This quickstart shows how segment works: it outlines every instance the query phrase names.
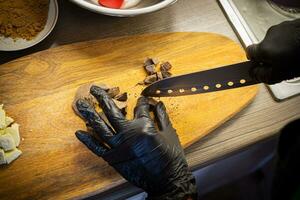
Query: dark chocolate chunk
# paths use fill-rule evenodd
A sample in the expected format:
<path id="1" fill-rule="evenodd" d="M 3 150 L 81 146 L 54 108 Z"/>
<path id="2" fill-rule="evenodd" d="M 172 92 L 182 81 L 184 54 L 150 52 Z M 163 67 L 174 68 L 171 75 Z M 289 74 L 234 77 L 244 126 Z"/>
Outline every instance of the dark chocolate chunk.
<path id="1" fill-rule="evenodd" d="M 113 98 L 119 94 L 120 92 L 120 91 L 119 87 L 111 87 L 113 88 L 109 88 L 108 92 L 107 92 L 110 97 Z"/>
<path id="2" fill-rule="evenodd" d="M 162 72 L 158 72 L 156 73 L 157 79 L 157 81 L 164 79 L 163 78 Z"/>
<path id="3" fill-rule="evenodd" d="M 113 99 L 113 100 L 117 107 L 121 110 L 127 107 L 127 102 L 119 101 L 115 99 Z"/>
<path id="4" fill-rule="evenodd" d="M 148 65 L 144 66 L 144 68 L 149 76 L 150 75 L 151 75 L 155 73 L 155 65 Z"/>
<path id="5" fill-rule="evenodd" d="M 172 67 L 172 65 L 168 62 L 163 62 L 160 66 L 160 70 L 163 71 L 169 71 Z"/>
<path id="6" fill-rule="evenodd" d="M 161 72 L 163 77 L 163 78 L 167 78 L 172 76 L 173 75 L 169 72 L 167 71 L 163 71 Z"/>
<path id="7" fill-rule="evenodd" d="M 144 79 L 144 83 L 146 84 L 150 84 L 156 82 L 157 80 L 157 74 L 153 74 L 153 75 L 148 76 Z"/>
<path id="8" fill-rule="evenodd" d="M 118 94 L 118 95 L 113 98 L 119 101 L 127 101 L 128 97 L 127 93 L 126 92 L 124 93 Z"/>
<path id="9" fill-rule="evenodd" d="M 154 58 L 147 58 L 144 62 L 144 66 L 155 65 L 157 65 L 159 63 L 158 59 Z"/>

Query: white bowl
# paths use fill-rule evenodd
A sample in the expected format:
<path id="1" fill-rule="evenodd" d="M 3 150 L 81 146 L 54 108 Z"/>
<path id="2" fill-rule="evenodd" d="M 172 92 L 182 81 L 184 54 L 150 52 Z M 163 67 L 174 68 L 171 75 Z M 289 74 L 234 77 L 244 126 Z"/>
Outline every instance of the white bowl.
<path id="1" fill-rule="evenodd" d="M 115 9 L 104 7 L 98 4 L 94 3 L 94 1 L 92 0 L 69 0 L 82 7 L 91 11 L 102 14 L 112 16 L 123 17 L 127 17 L 139 15 L 154 12 L 166 7 L 176 2 L 178 0 L 143 0 L 136 6 L 132 8 L 126 9 Z"/>
<path id="2" fill-rule="evenodd" d="M 47 37 L 51 32 L 55 26 L 55 25 L 57 21 L 59 9 L 58 10 L 58 5 L 56 0 L 50 0 L 49 6 L 48 17 L 47 21 L 44 28 L 36 37 L 31 40 L 19 39 L 14 39 L 7 37 L 0 36 L 0 51 L 15 51 L 25 49 L 33 46 L 39 43 Z"/>

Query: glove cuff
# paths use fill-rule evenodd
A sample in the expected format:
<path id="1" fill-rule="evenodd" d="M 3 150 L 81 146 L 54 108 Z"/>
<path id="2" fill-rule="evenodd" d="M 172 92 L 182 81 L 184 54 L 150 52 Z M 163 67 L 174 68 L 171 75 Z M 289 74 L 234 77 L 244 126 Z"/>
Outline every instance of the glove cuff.
<path id="1" fill-rule="evenodd" d="M 164 194 L 158 196 L 156 195 L 152 195 L 148 193 L 148 195 L 147 200 L 196 200 L 197 198 L 197 191 L 195 178 L 193 177 L 192 173 L 189 173 L 186 180 L 182 182 L 176 183 L 171 187 L 172 189 L 171 191 Z"/>

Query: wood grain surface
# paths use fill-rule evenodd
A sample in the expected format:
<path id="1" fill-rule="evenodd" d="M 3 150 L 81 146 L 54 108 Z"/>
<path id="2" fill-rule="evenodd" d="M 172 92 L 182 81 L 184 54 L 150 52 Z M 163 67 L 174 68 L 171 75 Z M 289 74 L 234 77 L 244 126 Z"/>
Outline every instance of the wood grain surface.
<path id="1" fill-rule="evenodd" d="M 151 56 L 170 61 L 174 66 L 172 73 L 176 75 L 212 68 L 217 66 L 235 63 L 245 60 L 244 52 L 240 47 L 229 39 L 220 35 L 205 33 L 168 33 L 117 38 L 73 44 L 52 49 L 34 54 L 11 62 L 0 67 L 0 103 L 4 103 L 7 111 L 21 126 L 21 134 L 24 139 L 20 145 L 23 155 L 9 166 L 0 167 L 0 199 L 67 199 L 78 198 L 94 194 L 125 182 L 116 172 L 103 161 L 88 151 L 74 136 L 74 132 L 79 129 L 86 129 L 83 121 L 73 114 L 71 104 L 76 90 L 80 85 L 91 82 L 101 82 L 120 87 L 122 91 L 128 91 L 130 95 L 128 113 L 130 119 L 136 99 L 143 87 L 135 85 L 146 76 L 141 66 L 146 56 Z M 204 136 L 227 120 L 247 105 L 255 96 L 257 92 L 257 86 L 252 86 L 220 92 L 173 98 L 161 98 L 166 104 L 170 116 L 179 135 L 182 144 L 186 147 Z"/>

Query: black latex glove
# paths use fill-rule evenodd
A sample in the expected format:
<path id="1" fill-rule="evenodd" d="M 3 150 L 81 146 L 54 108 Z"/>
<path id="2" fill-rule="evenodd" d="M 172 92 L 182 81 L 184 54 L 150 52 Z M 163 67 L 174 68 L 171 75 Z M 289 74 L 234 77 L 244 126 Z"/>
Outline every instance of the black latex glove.
<path id="1" fill-rule="evenodd" d="M 273 26 L 268 30 L 266 35 L 264 39 L 261 43 L 249 46 L 247 49 L 247 55 L 249 59 L 257 63 L 255 67 L 251 71 L 252 76 L 256 78 L 256 79 L 265 83 L 272 84 L 280 82 L 284 80 L 295 78 L 300 76 L 300 19 L 296 19 L 298 20 L 284 22 L 278 25 Z"/>
<path id="2" fill-rule="evenodd" d="M 154 111 L 158 128 L 158 130 L 150 116 L 150 110 L 149 99 L 142 97 L 138 100 L 134 115 L 134 119 L 130 121 L 126 119 L 122 113 L 105 91 L 98 87 L 92 86 L 90 93 L 95 96 L 109 121 L 113 129 L 104 122 L 92 106 L 86 100 L 78 100 L 77 105 L 78 110 L 87 121 L 88 126 L 92 127 L 95 135 L 82 131 L 76 131 L 77 138 L 87 146 L 92 152 L 101 157 L 120 173 L 124 178 L 133 184 L 145 190 L 148 194 L 149 199 L 196 199 L 196 191 L 195 180 L 188 168 L 184 153 L 175 130 L 172 126 L 164 105 L 161 101 L 155 106 Z"/>

